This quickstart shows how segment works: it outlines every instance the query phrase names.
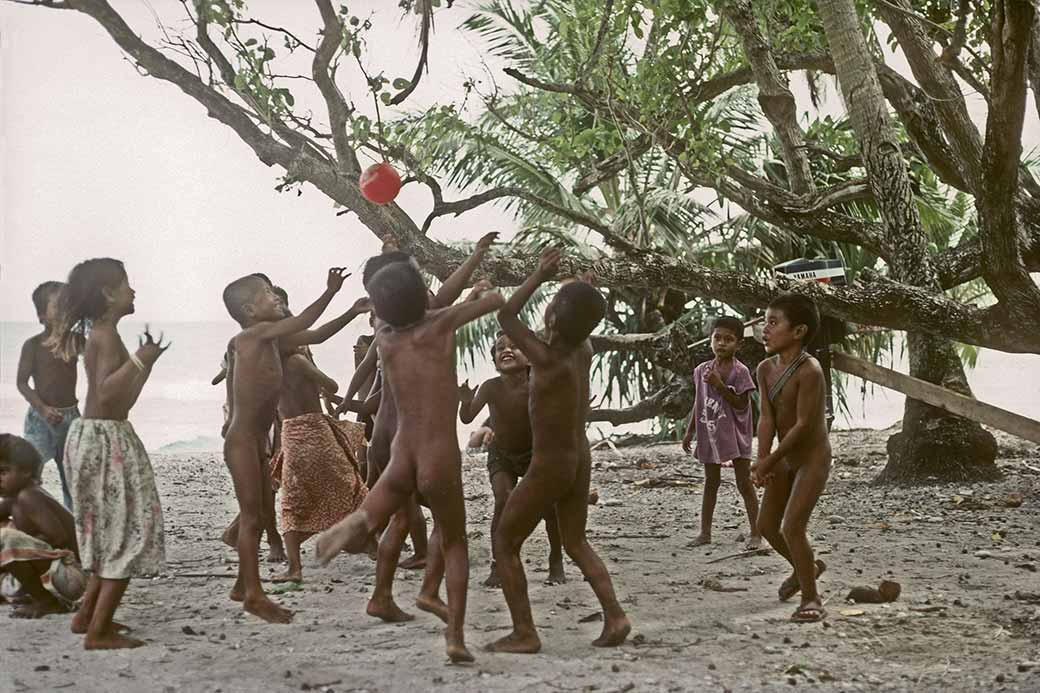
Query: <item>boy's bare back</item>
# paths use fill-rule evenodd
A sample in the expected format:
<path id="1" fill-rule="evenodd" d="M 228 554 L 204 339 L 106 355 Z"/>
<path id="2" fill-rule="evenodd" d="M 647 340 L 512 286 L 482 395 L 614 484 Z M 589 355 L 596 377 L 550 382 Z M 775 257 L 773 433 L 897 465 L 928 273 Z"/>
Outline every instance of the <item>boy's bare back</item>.
<path id="1" fill-rule="evenodd" d="M 589 406 L 589 373 L 591 365 L 592 347 L 587 340 L 581 345 L 572 349 L 546 345 L 545 357 L 532 364 L 530 382 L 530 420 L 535 453 L 532 465 L 538 464 L 539 451 L 553 450 L 553 457 L 574 455 L 581 457 L 582 447 L 585 443 L 584 428 Z"/>

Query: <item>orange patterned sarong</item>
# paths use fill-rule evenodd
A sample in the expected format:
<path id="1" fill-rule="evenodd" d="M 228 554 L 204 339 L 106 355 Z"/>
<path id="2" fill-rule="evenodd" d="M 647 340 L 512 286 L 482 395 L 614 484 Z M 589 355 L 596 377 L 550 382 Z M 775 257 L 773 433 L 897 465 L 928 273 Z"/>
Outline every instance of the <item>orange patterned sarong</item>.
<path id="1" fill-rule="evenodd" d="M 272 465 L 272 475 L 281 482 L 281 531 L 316 533 L 323 531 L 358 509 L 367 494 L 367 488 L 360 472 L 355 453 L 360 440 L 363 440 L 363 425 L 346 421 L 339 421 L 321 413 L 310 413 L 284 420 L 282 425 L 281 448 Z"/>

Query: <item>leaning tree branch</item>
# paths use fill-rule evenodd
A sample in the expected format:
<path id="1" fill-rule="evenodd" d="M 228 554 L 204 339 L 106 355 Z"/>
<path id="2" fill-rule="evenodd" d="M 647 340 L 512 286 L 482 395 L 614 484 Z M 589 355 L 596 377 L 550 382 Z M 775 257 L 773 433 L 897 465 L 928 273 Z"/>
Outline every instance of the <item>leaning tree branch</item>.
<path id="1" fill-rule="evenodd" d="M 881 15 L 894 34 L 908 61 L 914 76 L 927 95 L 933 99 L 961 168 L 972 192 L 977 192 L 981 183 L 982 138 L 970 117 L 965 99 L 950 69 L 942 63 L 933 48 L 933 42 L 925 30 L 925 20 L 914 13 L 906 0 L 877 0 Z"/>
<path id="2" fill-rule="evenodd" d="M 653 140 L 649 135 L 643 134 L 623 143 L 620 150 L 601 160 L 595 164 L 592 170 L 585 173 L 577 180 L 572 190 L 575 195 L 582 195 L 598 185 L 615 177 L 628 166 L 630 161 L 636 160 L 644 154 L 651 148 Z"/>
<path id="3" fill-rule="evenodd" d="M 758 86 L 758 100 L 763 112 L 773 127 L 781 146 L 781 153 L 788 172 L 792 192 L 799 194 L 811 193 L 816 189 L 804 147 L 805 143 L 804 134 L 797 120 L 797 105 L 785 75 L 780 71 L 768 41 L 760 28 L 749 0 L 723 0 L 721 10 L 739 37 Z"/>
<path id="4" fill-rule="evenodd" d="M 601 20 L 593 48 L 587 60 L 579 73 L 576 81 L 581 82 L 587 79 L 598 62 L 605 44 L 605 38 L 610 21 L 614 2 L 614 0 L 606 0 L 604 7 L 603 7 Z"/>
<path id="5" fill-rule="evenodd" d="M 347 174 L 358 174 L 361 169 L 357 156 L 347 137 L 346 127 L 351 110 L 336 83 L 330 67 L 333 59 L 340 47 L 343 36 L 343 25 L 329 0 L 315 0 L 323 22 L 322 36 L 312 63 L 312 75 L 325 102 L 329 117 L 330 128 L 340 170 Z"/>
<path id="6" fill-rule="evenodd" d="M 981 190 L 976 202 L 979 212 L 983 278 L 1008 313 L 1034 325 L 1040 322 L 1040 290 L 1024 268 L 1020 252 L 1020 227 L 1016 201 L 1022 146 L 1021 141 L 1026 98 L 1026 63 L 1035 10 L 1028 0 L 994 0 L 991 35 L 992 71 L 992 103 L 987 120 L 986 139 L 982 164 Z"/>
<path id="7" fill-rule="evenodd" d="M 629 407 L 621 408 L 594 408 L 590 410 L 586 418 L 586 422 L 605 422 L 615 426 L 639 422 L 662 415 L 664 411 L 664 406 L 669 397 L 673 395 L 669 387 L 665 387 L 646 398 Z"/>
<path id="8" fill-rule="evenodd" d="M 412 77 L 407 87 L 392 97 L 388 105 L 398 105 L 404 102 L 413 92 L 417 87 L 421 79 L 423 71 L 428 69 L 428 55 L 433 18 L 433 0 L 418 0 L 421 7 L 422 18 L 420 30 L 420 56 Z"/>

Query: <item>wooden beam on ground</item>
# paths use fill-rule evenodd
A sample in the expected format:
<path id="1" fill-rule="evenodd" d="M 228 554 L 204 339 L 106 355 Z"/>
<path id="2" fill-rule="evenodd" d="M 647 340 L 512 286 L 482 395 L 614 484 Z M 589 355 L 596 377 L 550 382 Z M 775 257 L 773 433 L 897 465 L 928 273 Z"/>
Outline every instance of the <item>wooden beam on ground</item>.
<path id="1" fill-rule="evenodd" d="M 832 367 L 843 372 L 860 377 L 887 388 L 900 392 L 909 397 L 1033 442 L 1040 444 L 1040 422 L 960 394 L 939 386 L 872 363 L 837 350 L 832 350 Z"/>

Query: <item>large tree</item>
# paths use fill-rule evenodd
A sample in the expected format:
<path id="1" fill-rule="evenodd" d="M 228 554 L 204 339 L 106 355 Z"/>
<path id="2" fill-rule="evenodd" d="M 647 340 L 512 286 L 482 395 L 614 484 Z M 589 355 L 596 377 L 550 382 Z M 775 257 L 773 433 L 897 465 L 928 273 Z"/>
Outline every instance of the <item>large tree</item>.
<path id="1" fill-rule="evenodd" d="M 538 210 L 564 234 L 589 233 L 596 254 L 564 263 L 563 273 L 590 263 L 603 287 L 647 295 L 701 297 L 740 308 L 762 306 L 782 290 L 812 296 L 827 314 L 856 323 L 907 331 L 913 374 L 969 393 L 950 340 L 1008 351 L 1040 353 L 1040 292 L 1029 273 L 1040 268 L 1040 188 L 1021 164 L 1021 133 L 1027 82 L 1039 80 L 1033 5 L 1025 0 L 959 4 L 954 13 L 945 0 L 914 8 L 907 0 L 819 1 L 775 0 L 770 2 L 675 0 L 612 2 L 540 0 L 521 13 L 505 0 L 489 3 L 485 16 L 511 14 L 538 30 L 550 16 L 565 18 L 551 27 L 555 37 L 503 71 L 514 83 L 509 94 L 544 100 L 561 113 L 556 131 L 525 127 L 522 99 L 512 112 L 494 114 L 496 94 L 483 94 L 487 113 L 530 138 L 573 138 L 573 147 L 559 147 L 573 173 L 562 179 L 530 162 L 533 178 L 548 174 L 555 186 L 497 177 L 493 170 L 472 178 L 473 194 L 453 201 L 444 198 L 452 173 L 436 165 L 439 152 L 415 133 L 435 131 L 439 120 L 473 122 L 449 104 L 398 123 L 391 115 L 419 84 L 431 42 L 436 0 L 400 3 L 419 18 L 421 55 L 412 78 L 391 81 L 380 73 L 366 74 L 370 93 L 344 94 L 336 69 L 365 69 L 365 34 L 371 24 L 326 0 L 298 27 L 278 27 L 251 15 L 242 0 L 184 4 L 194 30 L 187 35 L 169 34 L 159 46 L 146 43 L 105 0 L 23 2 L 84 13 L 100 24 L 145 74 L 175 85 L 238 135 L 263 163 L 283 169 L 285 184 L 310 183 L 380 236 L 391 235 L 441 278 L 461 261 L 463 251 L 426 236 L 438 219 L 496 201 Z M 707 190 L 748 216 L 752 232 L 733 252 L 754 251 L 779 232 L 813 243 L 837 243 L 877 262 L 844 289 L 801 283 L 704 261 L 696 252 L 719 238 L 690 238 L 691 252 L 670 252 L 655 240 L 660 227 L 650 202 L 661 189 L 688 194 Z M 893 443 L 888 477 L 991 476 L 993 445 L 978 427 L 911 401 L 904 417 L 905 436 Z M 362 197 L 357 183 L 362 149 L 385 154 L 431 191 L 432 211 L 420 223 L 395 205 L 375 206 Z M 929 176 L 975 203 L 978 219 L 948 247 L 935 245 L 920 217 L 916 182 Z M 789 84 L 794 72 L 807 73 L 814 97 L 824 74 L 838 77 L 853 126 L 817 118 L 807 127 Z M 764 138 L 736 137 L 742 145 L 756 140 L 758 149 L 738 146 L 713 109 L 734 90 L 752 83 L 769 128 Z M 278 70 L 274 38 L 289 51 L 310 54 L 310 76 L 326 112 L 319 119 L 294 109 L 300 81 Z M 535 261 L 531 253 L 513 252 L 489 257 L 483 271 L 501 285 L 518 284 Z M 887 66 L 877 30 L 884 27 L 908 59 L 916 83 Z M 604 216 L 605 190 L 624 180 L 636 213 Z M 989 110 L 984 137 L 969 117 L 962 84 L 985 95 Z M 666 329 L 645 340 L 674 353 L 690 341 Z M 981 279 L 994 299 L 980 305 L 964 299 L 963 285 Z M 666 185 L 635 164 L 645 156 L 661 161 L 670 174 Z M 375 94 L 388 118 L 376 127 L 360 106 Z M 938 457 L 922 442 L 949 442 Z M 481 132 L 462 133 L 477 148 Z"/>

